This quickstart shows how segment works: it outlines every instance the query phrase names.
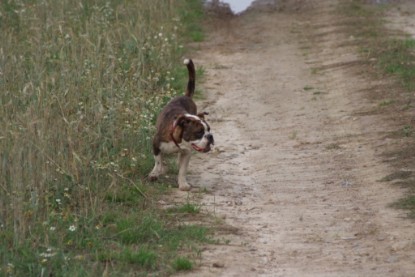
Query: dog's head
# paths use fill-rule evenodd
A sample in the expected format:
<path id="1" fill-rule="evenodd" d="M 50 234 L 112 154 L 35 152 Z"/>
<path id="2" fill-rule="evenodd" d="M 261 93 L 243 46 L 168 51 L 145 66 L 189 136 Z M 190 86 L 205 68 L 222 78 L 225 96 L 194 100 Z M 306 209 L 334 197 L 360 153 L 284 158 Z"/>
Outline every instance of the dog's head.
<path id="1" fill-rule="evenodd" d="M 174 121 L 173 126 L 172 137 L 177 137 L 183 143 L 187 144 L 196 151 L 205 153 L 211 151 L 211 145 L 214 145 L 214 140 L 213 136 L 210 132 L 210 125 L 206 122 L 204 117 L 208 113 L 200 113 L 197 115 L 185 114 L 181 115 Z"/>

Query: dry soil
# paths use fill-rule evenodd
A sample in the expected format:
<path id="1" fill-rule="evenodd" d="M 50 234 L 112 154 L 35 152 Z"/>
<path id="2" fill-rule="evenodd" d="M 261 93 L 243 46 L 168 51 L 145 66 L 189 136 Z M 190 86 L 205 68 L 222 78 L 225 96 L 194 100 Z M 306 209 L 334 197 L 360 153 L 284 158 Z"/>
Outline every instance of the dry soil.
<path id="1" fill-rule="evenodd" d="M 212 21 L 207 40 L 197 45 L 197 51 L 193 57 L 196 65 L 205 68 L 203 87 L 205 99 L 198 101 L 200 110 L 206 110 L 216 141 L 215 149 L 207 155 L 199 154 L 192 158 L 188 181 L 203 190 L 202 207 L 222 220 L 230 232 L 220 237 L 222 243 L 207 246 L 202 252 L 200 263 L 195 270 L 183 276 L 415 276 L 415 223 L 405 217 L 405 212 L 387 206 L 402 196 L 403 190 L 380 180 L 393 171 L 380 155 L 383 147 L 391 143 L 386 134 L 391 128 L 385 114 L 366 112 L 379 105 L 363 95 L 365 90 L 377 84 L 381 87 L 382 81 L 371 80 L 364 74 L 359 74 L 360 57 L 352 38 L 344 33 L 336 11 L 339 1 L 316 1 L 285 1 L 279 6 L 277 1 L 266 1 L 270 5 L 261 5 L 259 10 L 252 8 L 247 12 L 230 20 Z M 182 202 L 190 195 L 177 191 L 176 200 Z"/>

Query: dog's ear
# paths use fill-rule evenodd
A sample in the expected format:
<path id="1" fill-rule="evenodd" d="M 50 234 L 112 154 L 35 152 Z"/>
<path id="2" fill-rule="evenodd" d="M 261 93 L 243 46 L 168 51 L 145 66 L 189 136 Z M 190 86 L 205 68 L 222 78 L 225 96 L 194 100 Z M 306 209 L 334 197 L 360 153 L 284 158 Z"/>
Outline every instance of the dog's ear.
<path id="1" fill-rule="evenodd" d="M 205 118 L 204 116 L 210 114 L 207 112 L 200 112 L 202 113 L 198 113 L 197 116 L 202 119 L 206 119 Z"/>
<path id="2" fill-rule="evenodd" d="M 183 127 L 189 122 L 189 120 L 185 115 L 181 115 L 177 117 L 174 122 L 173 127 L 174 128 L 178 126 Z"/>

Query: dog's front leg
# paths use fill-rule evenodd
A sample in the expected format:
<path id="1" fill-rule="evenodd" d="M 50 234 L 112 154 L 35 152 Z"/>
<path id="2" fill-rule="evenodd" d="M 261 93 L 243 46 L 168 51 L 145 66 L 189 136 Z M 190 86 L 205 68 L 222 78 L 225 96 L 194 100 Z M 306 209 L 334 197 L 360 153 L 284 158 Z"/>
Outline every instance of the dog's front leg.
<path id="1" fill-rule="evenodd" d="M 179 154 L 179 168 L 178 179 L 179 189 L 183 191 L 187 191 L 191 189 L 191 186 L 187 183 L 186 178 L 187 169 L 188 167 L 191 155 L 191 151 L 189 150 L 182 150 Z"/>
<path id="2" fill-rule="evenodd" d="M 159 176 L 166 173 L 166 168 L 164 164 L 163 163 L 162 155 L 160 152 L 159 154 L 154 156 L 155 162 L 154 168 L 153 169 L 149 175 L 149 177 L 150 181 L 154 181 L 158 179 Z"/>

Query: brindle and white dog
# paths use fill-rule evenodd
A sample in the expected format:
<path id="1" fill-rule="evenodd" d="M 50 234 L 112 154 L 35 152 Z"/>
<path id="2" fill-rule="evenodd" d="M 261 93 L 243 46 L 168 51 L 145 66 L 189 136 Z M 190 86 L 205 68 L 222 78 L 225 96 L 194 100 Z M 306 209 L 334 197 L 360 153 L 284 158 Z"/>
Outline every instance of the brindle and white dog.
<path id="1" fill-rule="evenodd" d="M 166 168 L 163 162 L 163 154 L 178 153 L 178 160 L 179 166 L 178 181 L 179 189 L 185 191 L 190 190 L 191 187 L 186 180 L 186 174 L 190 159 L 192 149 L 205 153 L 211 150 L 211 145 L 215 144 L 213 137 L 210 131 L 210 127 L 204 117 L 207 113 L 197 113 L 197 107 L 192 99 L 195 89 L 195 68 L 191 59 L 185 59 L 183 63 L 187 66 L 189 78 L 185 95 L 177 97 L 170 101 L 163 109 L 158 117 L 156 125 L 157 130 L 153 140 L 153 152 L 155 160 L 155 165 L 149 176 L 149 180 L 156 180 L 158 176 L 166 172 Z"/>

